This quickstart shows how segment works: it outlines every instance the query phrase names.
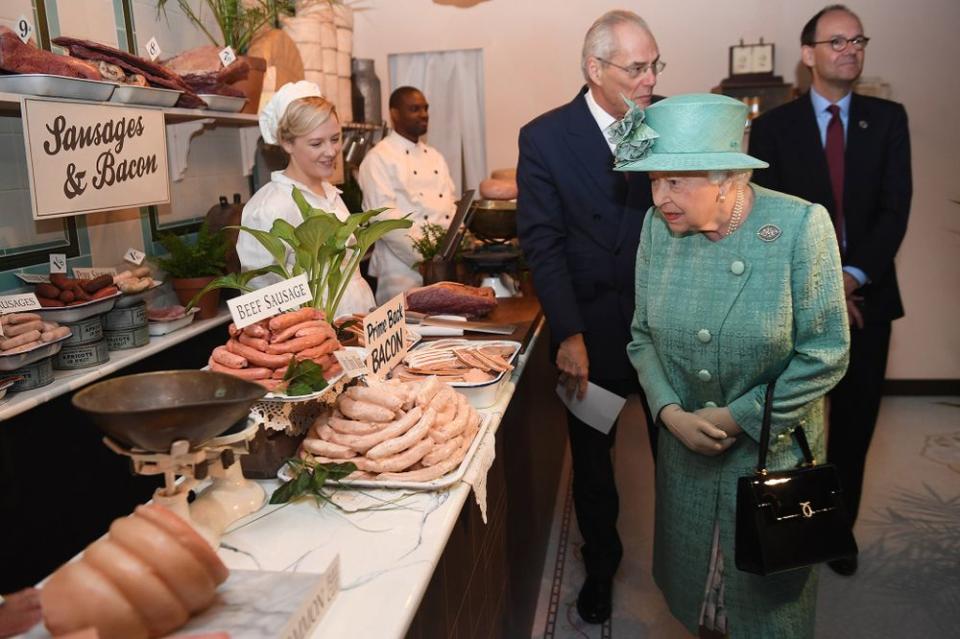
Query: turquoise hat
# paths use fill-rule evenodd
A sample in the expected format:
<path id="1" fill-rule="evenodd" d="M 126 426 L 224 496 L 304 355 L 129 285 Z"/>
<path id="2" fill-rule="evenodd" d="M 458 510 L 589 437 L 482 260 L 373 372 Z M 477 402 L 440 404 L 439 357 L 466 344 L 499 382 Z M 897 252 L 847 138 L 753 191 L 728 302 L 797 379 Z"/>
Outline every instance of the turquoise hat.
<path id="1" fill-rule="evenodd" d="M 769 164 L 742 152 L 744 130 L 748 115 L 748 107 L 738 100 L 723 95 L 699 93 L 674 96 L 655 103 L 644 110 L 627 100 L 629 106 L 627 114 L 607 130 L 610 141 L 616 145 L 616 158 L 615 169 L 621 171 L 696 171 L 749 169 L 766 168 Z"/>

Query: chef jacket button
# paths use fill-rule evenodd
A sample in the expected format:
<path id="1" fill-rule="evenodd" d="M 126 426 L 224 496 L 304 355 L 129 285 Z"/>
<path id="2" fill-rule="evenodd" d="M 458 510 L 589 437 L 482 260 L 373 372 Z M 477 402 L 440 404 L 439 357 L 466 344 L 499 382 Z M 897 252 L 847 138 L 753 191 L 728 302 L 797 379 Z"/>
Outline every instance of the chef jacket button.
<path id="1" fill-rule="evenodd" d="M 438 174 L 438 170 L 436 170 L 432 171 L 436 174 Z"/>
<path id="2" fill-rule="evenodd" d="M 730 269 L 732 273 L 739 276 L 743 274 L 745 270 L 745 264 L 739 260 L 733 261 L 730 266 Z"/>
<path id="3" fill-rule="evenodd" d="M 424 220 L 427 220 L 428 219 L 428 215 L 426 214 L 424 214 L 423 217 Z"/>
<path id="4" fill-rule="evenodd" d="M 424 155 L 425 154 L 427 153 L 427 149 L 424 148 L 423 151 Z"/>
<path id="5" fill-rule="evenodd" d="M 407 150 L 404 152 L 408 155 L 411 153 L 409 152 L 411 151 Z"/>
<path id="6" fill-rule="evenodd" d="M 414 170 L 413 173 L 415 175 L 417 175 L 418 174 L 416 170 Z"/>
<path id="7" fill-rule="evenodd" d="M 440 199 L 441 197 L 442 199 L 443 195 L 441 192 L 439 195 Z"/>
<path id="8" fill-rule="evenodd" d="M 701 381 L 705 382 L 709 382 L 712 378 L 711 373 L 705 369 L 701 369 L 697 374 L 697 376 Z"/>
<path id="9" fill-rule="evenodd" d="M 697 338 L 700 342 L 705 344 L 710 342 L 712 338 L 710 331 L 706 329 L 700 329 L 697 333 Z"/>
<path id="10" fill-rule="evenodd" d="M 445 215 L 445 219 L 449 220 L 450 219 L 450 215 Z"/>
<path id="11" fill-rule="evenodd" d="M 780 441 L 784 441 L 787 437 L 788 436 L 784 433 L 781 433 L 777 435 L 777 440 Z"/>
<path id="12" fill-rule="evenodd" d="M 425 195 L 421 192 L 419 194 L 419 196 L 423 197 L 421 196 Z"/>
<path id="13" fill-rule="evenodd" d="M 706 408 L 715 408 L 718 406 L 715 402 L 709 401 L 707 401 L 702 405 Z"/>

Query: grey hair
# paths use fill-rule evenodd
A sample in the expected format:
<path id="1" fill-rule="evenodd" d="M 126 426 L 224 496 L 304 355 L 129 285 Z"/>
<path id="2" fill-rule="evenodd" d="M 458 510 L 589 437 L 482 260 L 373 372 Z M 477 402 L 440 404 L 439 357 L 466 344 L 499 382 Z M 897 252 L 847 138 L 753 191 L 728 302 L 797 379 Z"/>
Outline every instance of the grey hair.
<path id="1" fill-rule="evenodd" d="M 729 178 L 735 183 L 746 184 L 751 178 L 753 171 L 752 169 L 737 169 L 733 170 L 714 170 L 708 171 L 707 180 L 712 184 L 719 184 Z"/>
<path id="2" fill-rule="evenodd" d="M 584 79 L 589 81 L 588 66 L 588 61 L 590 57 L 600 58 L 609 60 L 615 52 L 616 45 L 614 31 L 617 26 L 624 24 L 635 24 L 653 38 L 652 32 L 647 24 L 640 16 L 633 12 L 625 10 L 612 10 L 599 17 L 588 30 L 585 36 L 581 57 L 581 68 Z"/>

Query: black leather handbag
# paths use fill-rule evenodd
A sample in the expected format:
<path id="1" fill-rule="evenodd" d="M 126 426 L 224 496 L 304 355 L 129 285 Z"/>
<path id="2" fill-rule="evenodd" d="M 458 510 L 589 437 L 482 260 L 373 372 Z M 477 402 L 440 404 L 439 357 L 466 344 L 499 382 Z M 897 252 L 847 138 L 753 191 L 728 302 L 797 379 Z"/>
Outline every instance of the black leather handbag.
<path id="1" fill-rule="evenodd" d="M 849 520 L 842 501 L 842 495 L 835 466 L 831 464 L 816 464 L 802 428 L 798 425 L 793 432 L 805 460 L 798 468 L 780 471 L 769 471 L 766 467 L 774 382 L 767 385 L 760 440 L 758 465 L 755 474 L 738 479 L 735 548 L 735 563 L 738 570 L 761 575 L 769 575 L 832 560 L 855 557 L 858 551 Z"/>

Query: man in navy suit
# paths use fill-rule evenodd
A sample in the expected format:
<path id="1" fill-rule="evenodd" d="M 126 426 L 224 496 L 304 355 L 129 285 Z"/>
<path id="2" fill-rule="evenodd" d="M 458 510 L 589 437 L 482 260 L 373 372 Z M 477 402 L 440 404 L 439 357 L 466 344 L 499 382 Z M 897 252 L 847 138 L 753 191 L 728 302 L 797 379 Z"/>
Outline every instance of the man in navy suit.
<path id="1" fill-rule="evenodd" d="M 520 243 L 533 275 L 536 291 L 548 321 L 560 380 L 569 394 L 584 398 L 589 381 L 622 396 L 643 393 L 626 354 L 634 308 L 634 264 L 644 214 L 652 204 L 650 183 L 646 174 L 613 172 L 613 145 L 607 140 L 606 128 L 626 113 L 625 96 L 644 108 L 650 104 L 657 78 L 664 66 L 655 40 L 644 20 L 630 11 L 610 11 L 599 18 L 586 33 L 580 66 L 587 84 L 570 103 L 539 116 L 520 130 L 518 173 L 518 230 Z M 617 425 L 606 435 L 585 424 L 568 412 L 568 426 L 573 464 L 573 494 L 578 523 L 584 539 L 583 554 L 587 576 L 576 602 L 580 616 L 589 623 L 601 623 L 611 616 L 612 579 L 622 556 L 622 545 L 617 532 L 618 499 L 611 457 Z M 656 430 L 644 401 L 652 441 Z"/>
<path id="2" fill-rule="evenodd" d="M 771 168 L 756 172 L 753 179 L 759 184 L 825 205 L 833 216 L 844 267 L 844 282 L 851 328 L 850 364 L 845 376 L 831 394 L 827 458 L 837 466 L 849 514 L 856 519 L 861 494 L 865 460 L 879 410 L 893 320 L 903 316 L 894 259 L 906 230 L 912 192 L 910 144 L 906 113 L 902 104 L 852 93 L 862 70 L 867 39 L 858 16 L 843 5 L 830 5 L 815 15 L 804 28 L 801 35 L 803 64 L 812 70 L 811 92 L 754 120 L 750 137 L 750 154 L 769 163 Z M 851 575 L 858 569 L 856 559 L 829 562 L 838 574 Z"/>

